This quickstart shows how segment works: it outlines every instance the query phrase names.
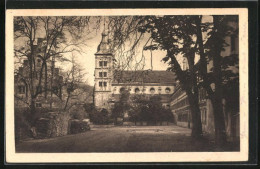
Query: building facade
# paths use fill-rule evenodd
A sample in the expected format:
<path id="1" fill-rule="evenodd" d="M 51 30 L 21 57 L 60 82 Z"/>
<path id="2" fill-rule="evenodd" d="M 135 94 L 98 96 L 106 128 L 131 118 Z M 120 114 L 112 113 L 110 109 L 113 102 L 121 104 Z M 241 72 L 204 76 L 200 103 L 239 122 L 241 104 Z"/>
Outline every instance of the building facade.
<path id="1" fill-rule="evenodd" d="M 45 42 L 45 40 L 39 37 L 36 44 L 34 44 L 34 49 L 37 53 L 33 57 L 31 67 L 28 60 L 24 59 L 21 65 L 15 73 L 14 82 L 15 108 L 25 108 L 30 106 L 31 92 L 33 92 L 36 97 L 35 102 L 35 108 L 56 108 L 60 107 L 60 101 L 62 98 L 62 93 L 63 95 L 62 88 L 63 78 L 60 74 L 60 69 L 55 67 L 55 63 L 51 58 L 47 65 L 43 67 L 43 60 L 42 60 Z M 47 75 L 47 82 L 45 87 L 45 78 Z M 46 67 L 48 69 L 45 71 Z M 32 70 L 29 69 L 32 68 Z"/>
<path id="2" fill-rule="evenodd" d="M 96 108 L 101 109 L 106 109 L 111 112 L 114 103 L 119 100 L 120 95 L 123 90 L 129 90 L 130 96 L 138 95 L 142 94 L 147 96 L 160 95 L 163 106 L 169 106 L 170 101 L 170 97 L 174 90 L 175 82 L 175 75 L 173 72 L 165 71 L 138 70 L 137 71 L 115 70 L 114 65 L 115 59 L 111 51 L 107 34 L 104 31 L 102 34 L 102 39 L 97 49 L 95 56 L 95 70 L 94 74 L 95 78 L 94 93 L 94 103 Z"/>
<path id="3" fill-rule="evenodd" d="M 240 118 L 239 114 L 239 90 L 234 90 L 231 88 L 240 88 L 234 85 L 236 87 L 231 86 L 223 92 L 223 100 L 222 100 L 224 116 L 225 119 L 226 133 L 229 138 L 233 140 L 239 140 L 240 133 L 239 124 L 240 124 L 239 119 Z M 171 103 L 170 103 L 172 111 L 177 119 L 177 125 L 185 127 L 191 128 L 192 124 L 191 120 L 191 116 L 188 99 L 185 91 L 181 89 L 180 85 L 177 82 L 176 89 L 172 95 L 171 99 Z M 201 88 L 199 90 L 199 105 L 201 113 L 202 128 L 204 132 L 214 134 L 214 116 L 213 111 L 212 104 L 209 98 L 205 89 Z M 228 34 L 230 35 L 225 37 L 225 41 L 227 44 L 224 49 L 221 53 L 222 58 L 228 57 L 232 57 L 238 60 L 239 52 L 239 40 L 238 42 L 239 37 L 236 33 L 238 29 L 238 22 L 235 20 L 232 22 L 227 23 L 233 28 L 233 31 Z M 225 67 L 225 71 L 229 71 L 237 75 L 239 71 L 238 67 L 238 63 L 236 64 Z M 211 73 L 213 66 L 213 60 L 209 60 L 207 67 L 207 71 Z M 233 82 L 236 78 L 233 77 L 228 80 Z M 214 92 L 214 85 L 211 86 Z M 223 83 L 227 83 L 224 79 Z M 235 83 L 239 85 L 239 83 L 235 82 Z M 199 62 L 198 64 L 194 66 L 198 66 Z"/>
<path id="4" fill-rule="evenodd" d="M 183 91 L 181 87 L 177 82 L 176 89 L 174 92 L 171 97 L 171 104 L 170 102 L 171 109 L 174 115 L 176 120 L 176 124 L 179 126 L 190 128 L 192 127 L 192 122 L 191 117 L 192 119 L 190 108 L 189 101 L 185 91 L 184 90 Z M 201 118 L 202 128 L 204 132 L 210 133 L 214 133 L 214 120 L 212 107 L 211 102 L 207 97 L 207 94 L 205 90 L 206 89 L 200 88 L 198 92 L 200 112 L 201 112 Z"/>

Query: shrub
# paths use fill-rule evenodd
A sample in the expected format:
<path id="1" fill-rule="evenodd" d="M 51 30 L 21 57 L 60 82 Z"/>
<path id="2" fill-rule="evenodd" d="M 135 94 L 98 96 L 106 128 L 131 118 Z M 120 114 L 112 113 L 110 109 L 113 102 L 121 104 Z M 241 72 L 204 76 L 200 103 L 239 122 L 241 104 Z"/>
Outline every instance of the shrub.
<path id="1" fill-rule="evenodd" d="M 69 112 L 72 118 L 72 119 L 76 119 L 81 120 L 86 118 L 87 116 L 87 115 L 84 105 L 74 105 L 70 110 L 69 108 Z"/>
<path id="2" fill-rule="evenodd" d="M 69 129 L 69 133 L 72 134 L 80 133 L 90 130 L 90 127 L 88 122 L 83 120 L 72 120 L 68 123 L 70 124 L 69 127 L 70 125 Z"/>
<path id="3" fill-rule="evenodd" d="M 102 109 L 101 111 L 95 110 L 89 114 L 91 115 L 89 116 L 91 121 L 95 124 L 108 124 L 109 121 L 108 112 L 106 109 Z"/>
<path id="4" fill-rule="evenodd" d="M 31 120 L 29 120 L 30 114 L 30 112 L 28 108 L 23 109 L 21 108 L 17 109 L 15 109 L 15 140 L 17 141 L 31 137 L 32 137 L 32 134 L 30 130 L 31 128 Z"/>
<path id="5" fill-rule="evenodd" d="M 149 98 L 145 98 L 145 97 L 140 96 L 138 97 L 134 97 L 131 107 L 128 113 L 129 117 L 129 120 L 133 122 L 141 121 L 145 121 L 148 122 L 149 125 L 154 125 L 158 122 L 167 121 L 173 121 L 173 117 L 174 118 L 170 109 L 167 109 L 162 106 L 161 100 L 160 96 L 153 96 Z"/>

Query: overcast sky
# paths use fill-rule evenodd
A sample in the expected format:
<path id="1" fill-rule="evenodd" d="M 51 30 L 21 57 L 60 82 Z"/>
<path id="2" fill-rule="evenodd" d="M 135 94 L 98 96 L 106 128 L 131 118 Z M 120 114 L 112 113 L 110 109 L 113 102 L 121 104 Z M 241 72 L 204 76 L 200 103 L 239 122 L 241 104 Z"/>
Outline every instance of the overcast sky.
<path id="1" fill-rule="evenodd" d="M 95 54 L 97 51 L 97 47 L 99 44 L 101 40 L 101 31 L 98 31 L 94 38 L 92 39 L 87 41 L 87 45 L 89 45 L 83 50 L 87 53 L 77 54 L 76 54 L 79 62 L 85 70 L 86 74 L 87 72 L 86 78 L 88 82 L 89 85 L 94 85 L 94 80 L 95 58 Z M 161 51 L 153 51 L 153 70 L 166 70 L 168 66 L 168 64 L 167 64 L 160 60 L 165 56 L 165 52 Z M 144 69 L 151 69 L 151 65 L 150 60 L 151 56 L 150 51 L 146 51 L 144 52 L 145 60 L 145 65 Z M 145 40 L 142 41 L 140 45 L 138 51 L 140 52 L 136 53 L 136 57 L 139 58 L 141 57 L 142 53 L 141 53 L 143 45 Z"/>
<path id="2" fill-rule="evenodd" d="M 95 53 L 97 52 L 97 48 L 101 40 L 101 34 L 103 30 L 103 25 L 101 25 L 100 29 L 91 33 L 86 41 L 87 46 L 85 46 L 82 53 L 73 53 L 77 60 L 84 70 L 86 74 L 85 79 L 89 85 L 94 85 L 94 80 L 95 60 Z M 163 51 L 158 50 L 156 51 L 152 51 L 153 59 L 153 70 L 167 70 L 168 66 L 168 64 L 163 62 L 162 60 L 166 53 Z M 142 50 L 145 44 L 149 37 L 149 36 L 147 33 L 141 42 L 135 54 L 136 58 L 141 58 L 142 56 Z M 144 70 L 151 69 L 151 55 L 150 51 L 144 51 L 143 54 L 145 58 L 145 62 L 144 66 Z M 211 22 L 213 19 L 209 16 L 204 16 L 203 18 L 203 22 Z M 59 67 L 63 69 L 65 69 L 69 67 L 63 63 L 62 65 L 58 64 L 56 65 Z M 182 60 L 180 56 L 178 59 L 179 63 L 182 63 Z M 66 54 L 67 56 L 65 57 L 71 57 L 71 54 Z M 18 43 L 20 42 L 16 42 L 16 44 Z"/>

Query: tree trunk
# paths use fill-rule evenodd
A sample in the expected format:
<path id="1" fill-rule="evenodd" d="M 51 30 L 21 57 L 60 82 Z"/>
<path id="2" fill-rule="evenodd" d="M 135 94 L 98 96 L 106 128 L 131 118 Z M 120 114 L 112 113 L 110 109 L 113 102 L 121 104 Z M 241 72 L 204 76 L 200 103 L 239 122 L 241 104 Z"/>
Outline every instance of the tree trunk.
<path id="1" fill-rule="evenodd" d="M 201 116 L 198 100 L 192 93 L 191 91 L 186 91 L 187 93 L 190 105 L 191 115 L 192 116 L 191 119 L 193 125 L 192 127 L 192 131 L 191 136 L 194 138 L 201 138 L 202 136 L 202 131 Z"/>
<path id="2" fill-rule="evenodd" d="M 212 36 L 215 38 L 215 43 L 211 50 L 212 50 L 213 66 L 214 66 L 213 73 L 215 78 L 214 81 L 215 85 L 215 89 L 214 93 L 211 87 L 207 76 L 207 68 L 206 57 L 204 51 L 202 35 L 201 28 L 201 19 L 199 18 L 196 19 L 197 29 L 197 40 L 199 45 L 200 57 L 201 64 L 200 68 L 200 72 L 202 76 L 203 80 L 203 85 L 207 92 L 209 96 L 211 101 L 212 101 L 214 118 L 215 132 L 215 141 L 218 145 L 222 145 L 224 144 L 226 140 L 225 127 L 224 116 L 222 108 L 222 85 L 221 64 L 220 64 L 222 44 L 220 42 L 221 35 L 219 35 L 219 31 L 215 31 L 217 30 L 217 26 L 219 25 L 217 16 L 213 16 L 214 28 L 214 32 Z"/>
<path id="3" fill-rule="evenodd" d="M 68 102 L 70 98 L 70 93 L 68 93 L 68 94 L 64 108 L 64 112 L 67 108 Z"/>
<path id="4" fill-rule="evenodd" d="M 47 97 L 47 87 L 48 81 L 47 76 L 48 78 L 47 69 L 47 65 L 46 60 L 44 65 L 45 71 L 45 100 Z"/>
<path id="5" fill-rule="evenodd" d="M 222 44 L 220 43 L 215 43 L 213 47 L 212 48 L 213 66 L 214 66 L 213 70 L 215 86 L 215 90 L 214 95 L 212 100 L 214 116 L 215 128 L 215 136 L 217 145 L 218 145 L 222 146 L 226 141 L 225 123 L 224 118 L 223 108 L 222 101 L 223 96 L 222 95 L 222 81 L 221 62 L 221 54 Z M 219 20 L 218 16 L 213 16 L 214 29 L 214 33 L 213 36 L 216 41 L 216 42 L 220 42 L 222 37 L 221 36 L 219 32 L 218 27 L 220 25 L 218 21 Z"/>
<path id="6" fill-rule="evenodd" d="M 222 147 L 226 142 L 226 135 L 225 126 L 223 110 L 222 105 L 222 101 L 221 97 L 217 96 L 216 97 L 214 100 L 213 107 L 214 118 L 215 130 L 215 141 L 218 146 Z"/>
<path id="7" fill-rule="evenodd" d="M 37 119 L 36 120 L 37 116 L 35 104 L 35 98 L 31 98 L 30 108 L 31 118 L 30 117 L 31 121 L 30 123 L 31 127 L 34 127 Z"/>
<path id="8" fill-rule="evenodd" d="M 195 138 L 201 138 L 202 136 L 202 129 L 201 118 L 198 100 L 197 95 L 198 97 L 197 93 L 193 94 L 191 90 L 193 88 L 195 92 L 197 90 L 197 86 L 196 81 L 195 82 L 196 77 L 194 77 L 190 80 L 192 80 L 192 84 L 190 87 L 190 81 L 186 80 L 187 76 L 182 70 L 178 62 L 172 53 L 168 49 L 168 55 L 171 59 L 175 67 L 175 72 L 181 83 L 184 90 L 185 90 L 188 97 L 191 111 L 193 127 L 192 125 L 192 137 Z M 196 86 L 193 85 L 196 84 Z M 195 75 L 194 73 L 193 75 Z"/>
<path id="9" fill-rule="evenodd" d="M 33 98 L 31 98 L 30 109 L 31 107 L 31 115 L 34 115 L 36 111 L 35 104 L 35 99 Z"/>

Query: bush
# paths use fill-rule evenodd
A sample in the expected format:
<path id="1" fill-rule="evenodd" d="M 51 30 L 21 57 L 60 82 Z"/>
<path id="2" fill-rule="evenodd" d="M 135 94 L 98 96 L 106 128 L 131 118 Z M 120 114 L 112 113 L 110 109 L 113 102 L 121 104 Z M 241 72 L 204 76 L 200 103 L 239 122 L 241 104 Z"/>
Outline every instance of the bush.
<path id="1" fill-rule="evenodd" d="M 90 130 L 90 127 L 89 122 L 82 120 L 71 120 L 70 122 L 69 133 L 71 134 L 75 134 L 84 132 Z"/>
<path id="2" fill-rule="evenodd" d="M 95 110 L 90 113 L 90 117 L 89 115 L 91 121 L 95 124 L 108 124 L 109 122 L 108 111 L 105 109 L 100 110 L 102 111 Z"/>
<path id="3" fill-rule="evenodd" d="M 21 108 L 17 109 L 15 109 L 15 140 L 17 141 L 32 137 L 32 134 L 30 130 L 31 128 L 31 120 L 29 120 L 30 114 L 30 112 L 28 108 L 23 109 Z"/>
<path id="4" fill-rule="evenodd" d="M 87 115 L 84 105 L 74 105 L 69 111 L 70 114 L 73 120 L 74 119 L 82 120 L 88 117 L 87 116 Z"/>
<path id="5" fill-rule="evenodd" d="M 146 122 L 150 125 L 154 125 L 158 122 L 167 121 L 172 121 L 175 119 L 174 118 L 170 109 L 167 109 L 162 106 L 161 100 L 160 96 L 153 96 L 149 98 L 141 97 L 135 97 L 133 100 L 132 105 L 130 109 L 128 114 L 129 116 L 129 120 L 133 122 L 148 121 Z"/>

